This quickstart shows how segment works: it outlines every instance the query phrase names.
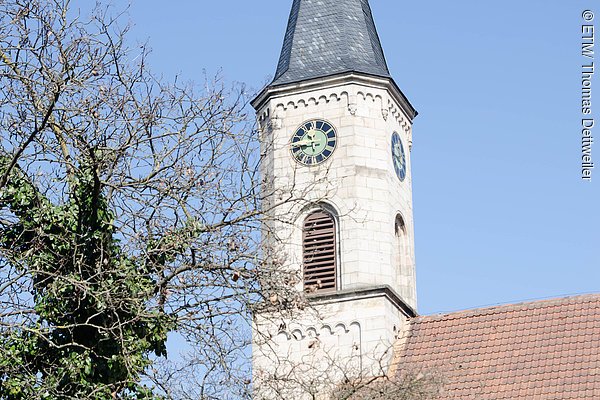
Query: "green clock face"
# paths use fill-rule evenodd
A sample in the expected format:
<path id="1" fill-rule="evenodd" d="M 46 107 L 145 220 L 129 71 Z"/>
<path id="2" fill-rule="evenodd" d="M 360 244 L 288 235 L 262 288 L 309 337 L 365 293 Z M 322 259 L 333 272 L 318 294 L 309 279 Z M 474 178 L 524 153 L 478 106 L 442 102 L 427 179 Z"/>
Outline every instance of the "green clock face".
<path id="1" fill-rule="evenodd" d="M 317 165 L 327 160 L 333 153 L 337 145 L 337 134 L 335 128 L 329 123 L 319 119 L 305 122 L 297 129 L 292 138 L 290 148 L 293 158 L 300 163 L 307 166 Z"/>
<path id="2" fill-rule="evenodd" d="M 392 136 L 392 141 L 391 146 L 393 162 L 395 171 L 398 177 L 402 181 L 404 181 L 406 174 L 406 158 L 403 145 L 400 137 L 398 133 L 394 132 Z"/>

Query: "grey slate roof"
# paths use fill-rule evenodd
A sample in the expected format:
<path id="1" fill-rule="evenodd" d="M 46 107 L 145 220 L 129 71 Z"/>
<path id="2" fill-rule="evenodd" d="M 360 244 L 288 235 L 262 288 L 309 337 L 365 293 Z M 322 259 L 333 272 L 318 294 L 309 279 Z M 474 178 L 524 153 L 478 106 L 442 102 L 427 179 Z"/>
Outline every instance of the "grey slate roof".
<path id="1" fill-rule="evenodd" d="M 390 77 L 389 72 L 373 19 L 368 0 L 294 0 L 276 74 L 272 86 L 280 85 L 352 71 L 383 77 Z"/>

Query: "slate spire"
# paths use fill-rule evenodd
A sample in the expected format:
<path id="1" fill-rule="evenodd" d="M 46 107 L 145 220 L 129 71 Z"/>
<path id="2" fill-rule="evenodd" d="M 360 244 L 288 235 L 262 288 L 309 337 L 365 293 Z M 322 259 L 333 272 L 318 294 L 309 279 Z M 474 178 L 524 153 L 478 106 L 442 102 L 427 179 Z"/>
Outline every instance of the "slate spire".
<path id="1" fill-rule="evenodd" d="M 271 85 L 280 85 L 347 72 L 359 72 L 382 77 L 390 77 L 383 51 L 376 29 L 368 0 L 294 0 L 275 77 Z"/>

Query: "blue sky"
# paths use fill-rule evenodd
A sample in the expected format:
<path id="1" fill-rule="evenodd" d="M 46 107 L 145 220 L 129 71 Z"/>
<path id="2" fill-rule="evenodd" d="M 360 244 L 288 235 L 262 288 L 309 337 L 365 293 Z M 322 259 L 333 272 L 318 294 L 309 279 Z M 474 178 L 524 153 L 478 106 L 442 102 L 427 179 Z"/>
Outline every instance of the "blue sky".
<path id="1" fill-rule="evenodd" d="M 599 139 L 595 156 L 598 166 L 591 183 L 580 180 L 581 146 L 581 38 L 582 12 L 587 9 L 597 11 L 596 26 L 600 37 L 600 7 L 592 1 L 534 0 L 472 1 L 438 1 L 370 0 L 392 76 L 420 113 L 414 124 L 413 170 L 419 310 L 423 314 L 577 293 L 600 292 L 600 119 L 594 133 Z M 249 88 L 259 89 L 274 73 L 292 0 L 178 0 L 169 2 L 153 0 L 113 0 L 118 7 L 131 2 L 130 17 L 135 26 L 131 35 L 140 42 L 148 39 L 153 51 L 151 59 L 152 68 L 167 78 L 178 74 L 185 79 L 202 81 L 204 69 L 209 76 L 219 73 L 229 82 L 245 82 Z M 600 95 L 593 116 L 600 117 Z M 595 80 L 594 89 L 600 94 L 600 80 Z"/>

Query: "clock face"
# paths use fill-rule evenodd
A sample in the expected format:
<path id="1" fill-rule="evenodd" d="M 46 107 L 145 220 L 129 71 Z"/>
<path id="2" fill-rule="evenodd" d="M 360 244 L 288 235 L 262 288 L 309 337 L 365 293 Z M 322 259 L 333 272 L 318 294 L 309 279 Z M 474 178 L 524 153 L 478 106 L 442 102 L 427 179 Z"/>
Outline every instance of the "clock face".
<path id="1" fill-rule="evenodd" d="M 301 164 L 310 166 L 319 164 L 327 160 L 333 153 L 337 144 L 337 134 L 335 128 L 329 123 L 325 121 L 316 119 L 305 122 L 297 129 L 292 138 L 290 148 L 293 158 Z"/>
<path id="2" fill-rule="evenodd" d="M 397 132 L 394 132 L 392 136 L 392 141 L 391 145 L 393 162 L 395 171 L 398 177 L 402 181 L 404 181 L 406 174 L 406 158 L 403 145 L 399 135 Z"/>

